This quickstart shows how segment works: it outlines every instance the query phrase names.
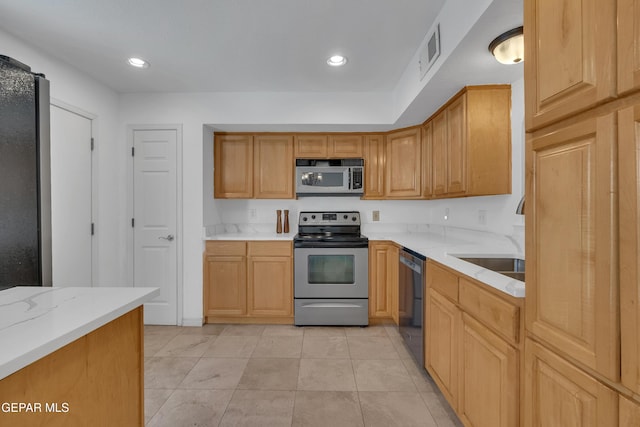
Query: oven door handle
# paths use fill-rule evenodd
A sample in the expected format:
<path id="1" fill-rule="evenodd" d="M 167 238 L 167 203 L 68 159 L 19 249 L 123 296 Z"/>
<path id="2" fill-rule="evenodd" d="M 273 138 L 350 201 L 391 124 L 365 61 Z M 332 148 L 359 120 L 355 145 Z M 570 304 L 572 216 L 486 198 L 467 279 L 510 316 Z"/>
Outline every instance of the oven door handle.
<path id="1" fill-rule="evenodd" d="M 304 303 L 303 302 L 302 307 L 309 308 L 343 308 L 347 307 L 348 308 L 352 308 L 361 307 L 361 305 L 349 303 L 341 303 L 337 302 L 333 303 L 325 302 L 321 302 L 323 303 Z"/>

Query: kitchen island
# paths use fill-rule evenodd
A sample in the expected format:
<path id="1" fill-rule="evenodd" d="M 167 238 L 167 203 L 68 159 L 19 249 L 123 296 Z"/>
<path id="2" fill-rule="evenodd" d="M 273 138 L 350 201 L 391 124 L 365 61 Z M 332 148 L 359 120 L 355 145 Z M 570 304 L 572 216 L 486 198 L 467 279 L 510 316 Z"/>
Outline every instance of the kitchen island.
<path id="1" fill-rule="evenodd" d="M 159 291 L 155 288 L 71 288 L 17 287 L 0 292 L 0 425 L 24 426 L 47 425 L 144 425 L 143 399 L 143 345 L 142 304 L 157 295 Z"/>

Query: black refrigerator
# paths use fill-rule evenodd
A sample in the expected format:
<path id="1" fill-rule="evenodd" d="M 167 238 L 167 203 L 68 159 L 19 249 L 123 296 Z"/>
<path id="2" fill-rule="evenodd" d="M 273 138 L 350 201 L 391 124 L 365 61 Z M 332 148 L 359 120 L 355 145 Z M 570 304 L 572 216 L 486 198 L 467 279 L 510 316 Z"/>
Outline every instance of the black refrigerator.
<path id="1" fill-rule="evenodd" d="M 16 286 L 52 286 L 51 247 L 51 201 L 50 168 L 50 114 L 49 83 L 42 74 L 34 74 L 29 67 L 9 57 L 0 55 L 0 290 Z"/>

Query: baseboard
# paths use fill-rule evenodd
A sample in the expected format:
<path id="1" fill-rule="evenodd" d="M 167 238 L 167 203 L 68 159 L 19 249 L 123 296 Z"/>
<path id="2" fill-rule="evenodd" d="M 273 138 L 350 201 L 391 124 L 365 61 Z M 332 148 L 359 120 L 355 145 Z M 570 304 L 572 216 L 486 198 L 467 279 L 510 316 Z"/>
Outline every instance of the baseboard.
<path id="1" fill-rule="evenodd" d="M 182 321 L 182 326 L 187 327 L 200 327 L 204 324 L 203 319 L 204 318 L 183 318 Z"/>

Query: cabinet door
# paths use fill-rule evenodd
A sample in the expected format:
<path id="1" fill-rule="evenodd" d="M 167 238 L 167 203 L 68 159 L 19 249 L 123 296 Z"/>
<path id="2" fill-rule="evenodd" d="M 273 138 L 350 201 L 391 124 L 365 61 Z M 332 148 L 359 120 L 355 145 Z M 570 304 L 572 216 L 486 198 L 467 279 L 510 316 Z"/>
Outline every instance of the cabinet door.
<path id="1" fill-rule="evenodd" d="M 427 199 L 432 197 L 433 192 L 432 161 L 432 122 L 429 122 L 422 127 L 422 197 Z"/>
<path id="2" fill-rule="evenodd" d="M 525 427 L 552 426 L 575 427 L 596 427 L 617 425 L 618 414 L 617 405 L 617 394 L 593 378 L 535 342 L 527 338 L 525 347 L 524 422 Z"/>
<path id="3" fill-rule="evenodd" d="M 519 355 L 518 351 L 467 314 L 462 314 L 462 336 L 460 354 L 462 370 L 458 413 L 465 424 L 476 427 L 507 427 L 519 425 Z"/>
<path id="4" fill-rule="evenodd" d="M 640 3 L 636 0 L 618 0 L 618 36 L 617 40 L 618 44 L 618 93 L 622 94 L 640 89 Z"/>
<path id="5" fill-rule="evenodd" d="M 275 198 L 279 199 L 294 198 L 294 187 L 293 183 L 294 179 L 293 168 L 294 163 L 293 152 L 293 137 L 283 135 L 279 136 L 273 135 L 256 135 L 254 139 L 254 198 L 272 199 Z"/>
<path id="6" fill-rule="evenodd" d="M 620 275 L 619 279 L 620 284 L 622 383 L 634 392 L 640 394 L 640 249 L 640 110 L 640 105 L 620 111 L 619 116 L 619 151 L 618 155 L 619 203 Z"/>
<path id="7" fill-rule="evenodd" d="M 360 135 L 330 135 L 328 139 L 328 156 L 332 158 L 363 158 L 363 137 Z"/>
<path id="8" fill-rule="evenodd" d="M 426 313 L 428 320 L 426 327 L 426 351 L 425 366 L 454 410 L 458 408 L 458 334 L 460 321 L 460 311 L 454 304 L 434 290 L 429 289 L 428 309 Z"/>
<path id="9" fill-rule="evenodd" d="M 466 93 L 450 104 L 446 111 L 447 123 L 447 194 L 465 193 L 466 189 L 466 169 L 467 165 L 466 146 L 467 141 L 466 122 Z"/>
<path id="10" fill-rule="evenodd" d="M 384 135 L 367 135 L 364 139 L 363 155 L 365 164 L 364 199 L 380 199 L 384 197 L 384 177 L 385 157 Z"/>
<path id="11" fill-rule="evenodd" d="M 388 198 L 396 198 L 400 199 L 419 198 L 422 192 L 421 169 L 421 131 L 419 127 L 406 130 L 387 134 L 386 147 L 386 194 Z"/>
<path id="12" fill-rule="evenodd" d="M 392 318 L 394 311 L 394 300 L 393 289 L 398 287 L 398 251 L 395 245 L 388 243 L 374 242 L 370 242 L 369 247 L 369 316 L 373 318 Z M 397 307 L 395 311 L 397 314 Z"/>
<path id="13" fill-rule="evenodd" d="M 526 58 L 524 65 L 526 102 L 525 119 L 527 131 L 537 128 L 586 109 L 614 96 L 616 79 L 614 54 L 616 43 L 616 19 L 615 14 L 616 2 L 612 0 L 533 0 L 525 2 L 524 13 L 525 46 Z"/>
<path id="14" fill-rule="evenodd" d="M 215 135 L 214 144 L 214 197 L 219 198 L 251 198 L 253 195 L 253 135 L 226 135 Z"/>
<path id="15" fill-rule="evenodd" d="M 432 121 L 432 139 L 431 143 L 432 153 L 432 158 L 433 194 L 436 196 L 441 196 L 447 193 L 447 142 L 447 125 L 446 110 L 436 116 Z"/>
<path id="16" fill-rule="evenodd" d="M 207 256 L 205 268 L 205 284 L 206 288 L 205 301 L 205 316 L 211 316 L 246 315 L 246 258 L 242 256 Z"/>
<path id="17" fill-rule="evenodd" d="M 640 404 L 636 402 L 632 401 L 625 397 L 619 395 L 619 420 L 618 427 L 640 426 Z"/>
<path id="18" fill-rule="evenodd" d="M 326 135 L 312 134 L 300 135 L 295 136 L 295 158 L 326 158 L 328 154 L 328 144 Z"/>
<path id="19" fill-rule="evenodd" d="M 617 205 L 614 155 L 616 151 L 615 114 L 591 119 L 527 140 L 527 203 L 533 205 L 526 218 L 527 238 L 527 273 L 526 324 L 528 331 L 568 356 L 599 372 L 615 382 L 619 377 L 619 340 L 616 268 L 617 264 L 617 235 L 615 231 Z"/>
<path id="20" fill-rule="evenodd" d="M 293 312 L 293 301 L 292 258 L 277 256 L 257 256 L 248 258 L 248 314 L 255 316 L 291 316 Z"/>

